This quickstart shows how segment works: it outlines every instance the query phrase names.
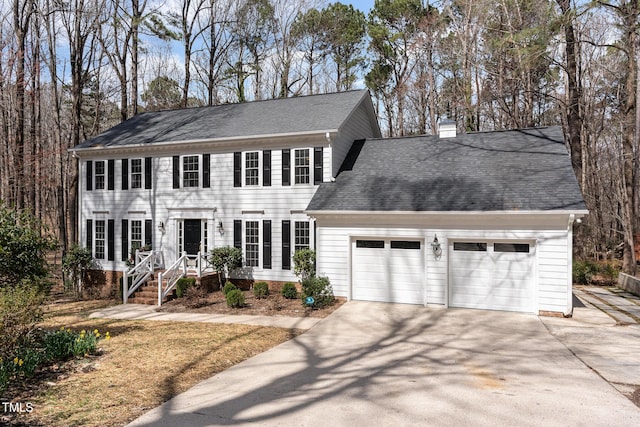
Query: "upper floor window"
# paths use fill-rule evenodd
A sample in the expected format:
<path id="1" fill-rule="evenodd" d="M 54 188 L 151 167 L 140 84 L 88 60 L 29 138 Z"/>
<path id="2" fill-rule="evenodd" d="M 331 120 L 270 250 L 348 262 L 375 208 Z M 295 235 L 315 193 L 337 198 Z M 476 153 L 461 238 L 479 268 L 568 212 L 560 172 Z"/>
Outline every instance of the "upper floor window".
<path id="1" fill-rule="evenodd" d="M 194 155 L 192 156 L 183 156 L 183 187 L 199 187 L 199 156 Z"/>
<path id="2" fill-rule="evenodd" d="M 132 159 L 131 162 L 131 189 L 137 189 L 142 188 L 142 176 L 143 171 L 142 164 L 142 159 Z"/>
<path id="3" fill-rule="evenodd" d="M 257 186 L 259 183 L 259 152 L 246 152 L 245 155 L 245 185 L 250 186 Z"/>
<path id="4" fill-rule="evenodd" d="M 310 164 L 309 149 L 295 149 L 294 165 L 295 183 L 298 184 L 308 184 L 310 181 Z"/>
<path id="5" fill-rule="evenodd" d="M 95 164 L 95 188 L 96 190 L 101 189 L 105 189 L 105 161 L 96 161 Z"/>
<path id="6" fill-rule="evenodd" d="M 300 250 L 305 249 L 309 249 L 310 245 L 310 227 L 308 221 L 296 221 L 295 224 L 294 236 L 295 236 L 294 252 Z"/>

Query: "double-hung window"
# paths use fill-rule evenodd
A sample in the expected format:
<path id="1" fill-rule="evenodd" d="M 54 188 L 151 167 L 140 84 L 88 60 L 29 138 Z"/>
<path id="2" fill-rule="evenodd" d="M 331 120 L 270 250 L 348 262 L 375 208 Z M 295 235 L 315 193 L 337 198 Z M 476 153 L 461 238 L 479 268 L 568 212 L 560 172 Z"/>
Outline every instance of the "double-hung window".
<path id="1" fill-rule="evenodd" d="M 96 161 L 95 164 L 95 188 L 96 190 L 105 189 L 105 161 Z"/>
<path id="2" fill-rule="evenodd" d="M 309 149 L 296 149 L 294 153 L 294 164 L 295 184 L 308 184 L 310 181 L 310 160 Z"/>
<path id="3" fill-rule="evenodd" d="M 296 221 L 295 224 L 294 236 L 295 240 L 294 245 L 294 251 L 296 252 L 303 249 L 309 249 L 310 245 L 310 229 L 308 221 Z"/>
<path id="4" fill-rule="evenodd" d="M 246 152 L 245 155 L 245 185 L 250 186 L 255 186 L 259 185 L 259 152 Z"/>
<path id="5" fill-rule="evenodd" d="M 259 264 L 259 221 L 247 221 L 245 224 L 245 241 L 246 265 L 252 267 L 257 267 Z"/>
<path id="6" fill-rule="evenodd" d="M 131 250 L 135 252 L 135 250 L 141 248 L 143 245 L 143 235 L 142 220 L 131 220 Z"/>
<path id="7" fill-rule="evenodd" d="M 96 259 L 105 259 L 105 252 L 106 230 L 106 222 L 103 220 L 97 220 L 95 223 L 95 246 L 94 250 Z"/>
<path id="8" fill-rule="evenodd" d="M 199 187 L 199 156 L 194 155 L 192 156 L 183 156 L 183 187 Z"/>
<path id="9" fill-rule="evenodd" d="M 142 188 L 142 171 L 143 173 L 142 164 L 142 159 L 131 159 L 131 189 L 137 189 Z"/>

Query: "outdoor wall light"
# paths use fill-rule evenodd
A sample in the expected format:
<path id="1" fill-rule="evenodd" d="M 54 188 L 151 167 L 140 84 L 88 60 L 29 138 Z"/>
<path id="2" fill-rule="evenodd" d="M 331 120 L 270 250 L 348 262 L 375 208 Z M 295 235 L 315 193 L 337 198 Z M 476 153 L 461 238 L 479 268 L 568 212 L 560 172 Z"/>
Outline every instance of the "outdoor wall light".
<path id="1" fill-rule="evenodd" d="M 219 221 L 217 225 L 217 229 L 221 236 L 224 235 L 224 229 L 222 221 Z"/>
<path id="2" fill-rule="evenodd" d="M 440 258 L 442 254 L 442 250 L 440 242 L 439 242 L 436 234 L 433 241 L 431 244 L 432 249 L 435 256 L 438 260 Z"/>
<path id="3" fill-rule="evenodd" d="M 161 233 L 164 234 L 165 230 L 165 226 L 163 221 L 160 221 L 159 225 L 158 223 L 158 228 Z"/>

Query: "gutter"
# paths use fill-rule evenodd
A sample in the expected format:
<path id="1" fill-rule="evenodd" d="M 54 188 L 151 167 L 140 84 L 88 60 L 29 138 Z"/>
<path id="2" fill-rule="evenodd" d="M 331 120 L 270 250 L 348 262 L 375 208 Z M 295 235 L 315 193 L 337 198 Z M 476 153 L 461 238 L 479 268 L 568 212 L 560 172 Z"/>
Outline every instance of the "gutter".
<path id="1" fill-rule="evenodd" d="M 573 218 L 578 219 L 588 214 L 589 210 L 552 210 L 544 211 L 528 210 L 530 211 L 522 210 L 478 211 L 381 211 L 347 210 L 306 210 L 305 213 L 309 216 L 313 217 L 325 215 L 371 215 L 375 216 L 388 215 L 401 215 L 406 216 L 413 215 L 426 216 L 449 215 L 462 215 L 469 216 L 492 215 L 504 214 L 517 215 L 569 215 Z"/>

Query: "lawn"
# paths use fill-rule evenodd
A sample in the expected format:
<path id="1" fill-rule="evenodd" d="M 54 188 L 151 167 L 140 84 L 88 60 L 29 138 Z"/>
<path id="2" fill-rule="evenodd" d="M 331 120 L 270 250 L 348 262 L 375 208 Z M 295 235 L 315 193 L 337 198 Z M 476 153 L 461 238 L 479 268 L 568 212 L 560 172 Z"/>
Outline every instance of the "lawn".
<path id="1" fill-rule="evenodd" d="M 297 335 L 301 331 L 257 326 L 98 319 L 88 319 L 88 311 L 108 305 L 103 302 L 89 301 L 85 302 L 60 302 L 48 305 L 42 327 L 53 329 L 63 326 L 78 330 L 98 330 L 103 334 L 109 332 L 112 339 L 100 341 L 97 355 L 49 368 L 27 383 L 9 390 L 4 397 L 21 402 L 31 402 L 34 411 L 5 421 L 21 425 L 70 426 L 122 426 L 154 407 L 209 377 Z"/>

